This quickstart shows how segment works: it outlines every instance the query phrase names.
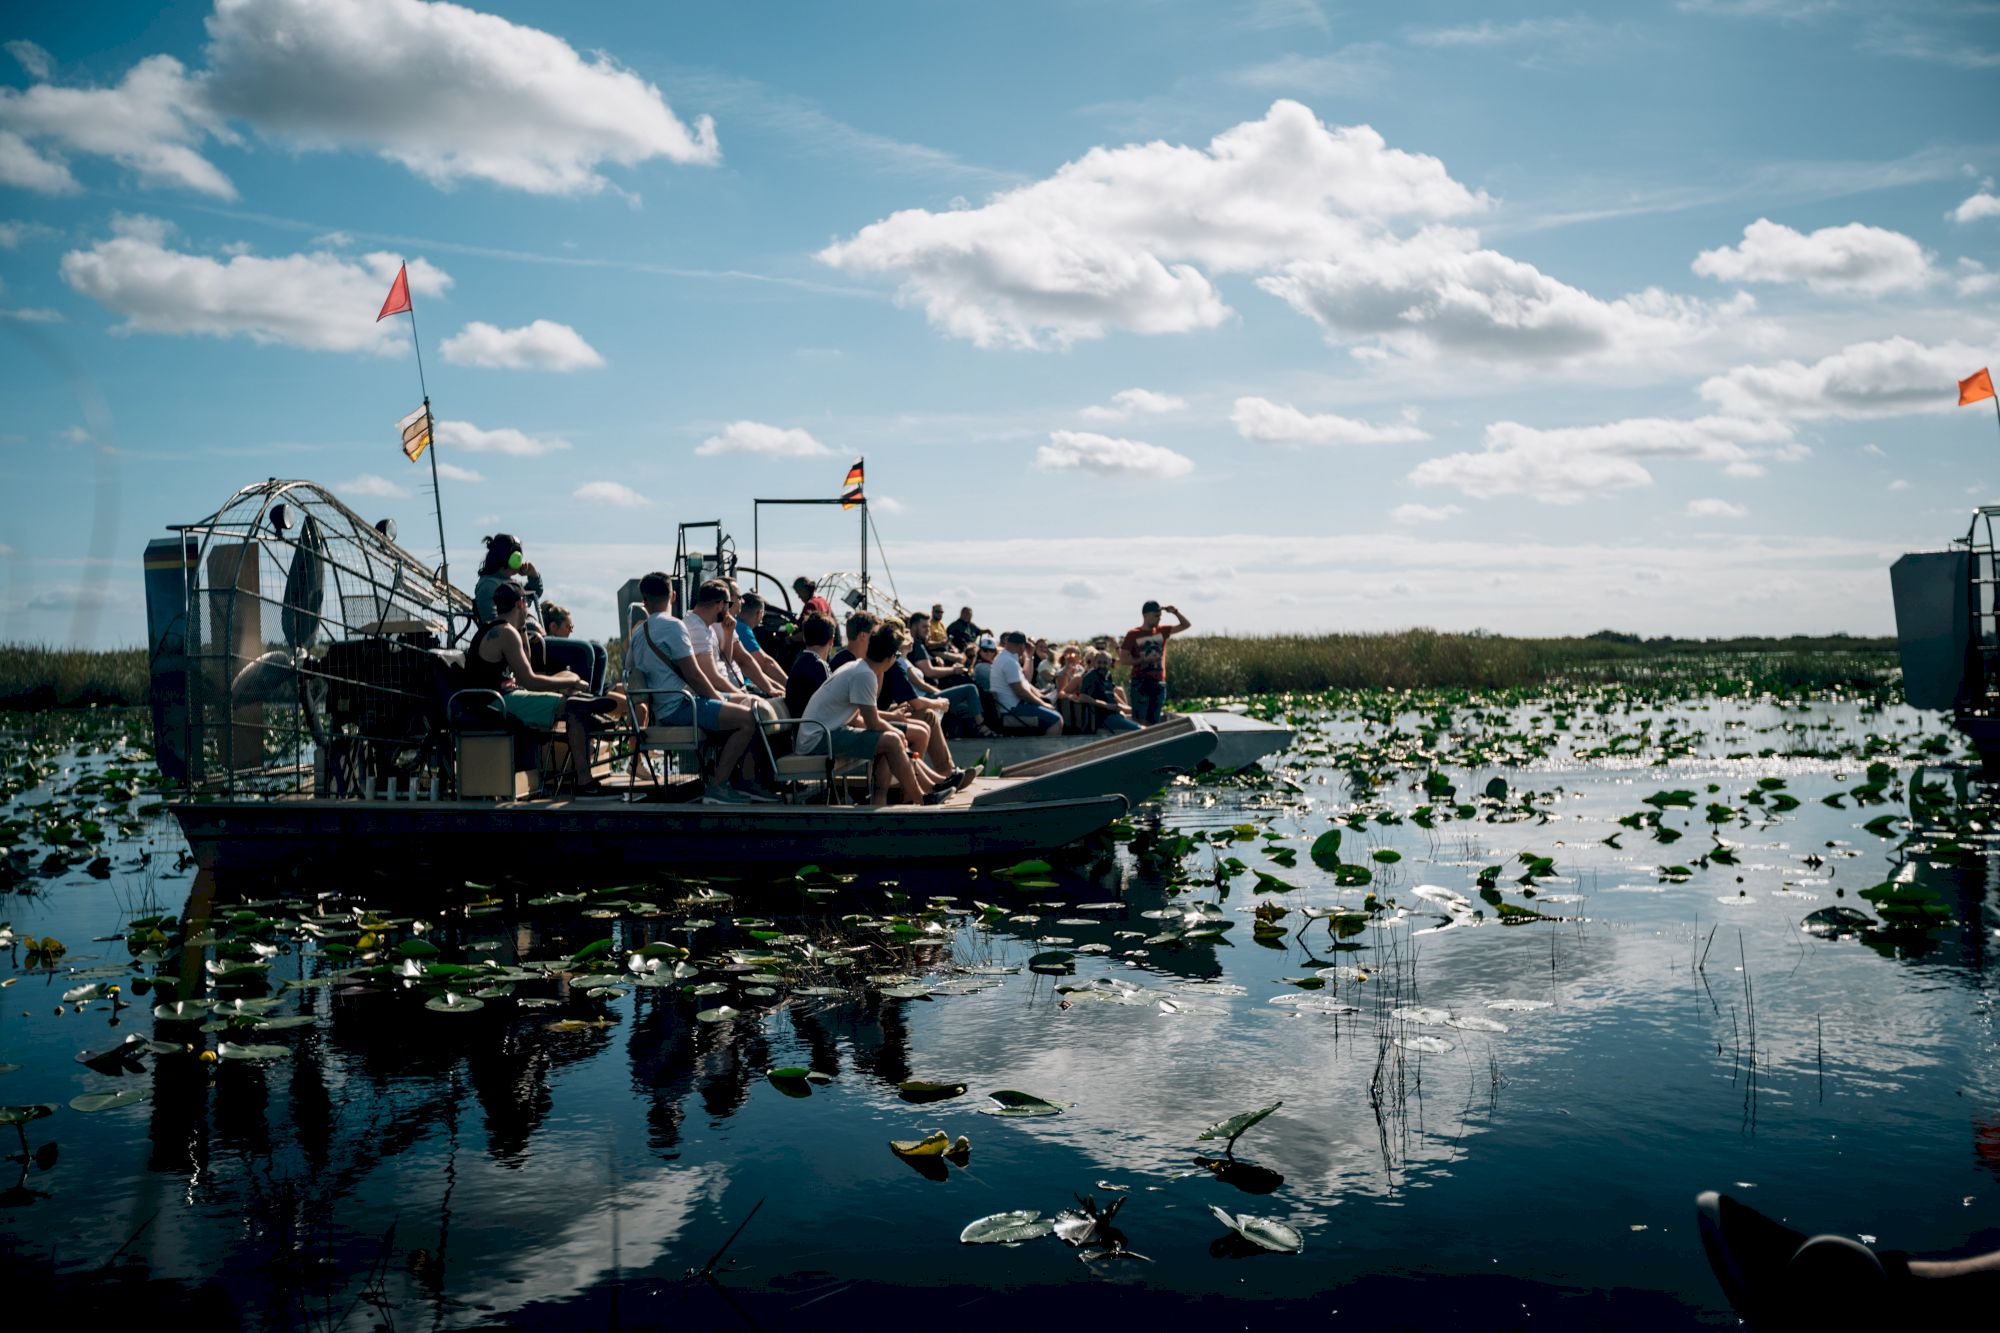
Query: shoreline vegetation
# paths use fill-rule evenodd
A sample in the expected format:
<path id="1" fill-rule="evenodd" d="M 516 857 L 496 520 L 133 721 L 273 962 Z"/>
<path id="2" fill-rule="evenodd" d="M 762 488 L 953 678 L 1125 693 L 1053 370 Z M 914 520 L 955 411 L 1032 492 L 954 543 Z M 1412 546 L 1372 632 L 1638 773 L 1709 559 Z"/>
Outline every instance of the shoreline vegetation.
<path id="1" fill-rule="evenodd" d="M 1896 640 L 1842 635 L 1715 639 L 1652 638 L 1607 630 L 1583 637 L 1515 638 L 1481 632 L 1450 633 L 1415 629 L 1389 632 L 1242 636 L 1192 635 L 1174 643 L 1168 672 L 1175 699 L 1206 699 L 1338 689 L 1527 688 L 1560 680 L 1672 679 L 1730 693 L 1847 688 L 1867 693 L 1887 688 L 1897 672 Z M 21 711 L 144 705 L 149 669 L 145 649 L 90 650 L 19 644 L 0 646 L 0 710 Z"/>

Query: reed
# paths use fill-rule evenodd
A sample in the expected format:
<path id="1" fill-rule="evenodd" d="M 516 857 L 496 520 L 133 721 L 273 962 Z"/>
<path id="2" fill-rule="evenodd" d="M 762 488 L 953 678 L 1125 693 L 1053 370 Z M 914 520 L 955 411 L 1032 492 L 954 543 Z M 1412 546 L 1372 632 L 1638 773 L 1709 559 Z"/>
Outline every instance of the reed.
<path id="1" fill-rule="evenodd" d="M 128 706 L 144 704 L 147 697 L 148 667 L 146 651 L 138 648 L 103 651 L 20 644 L 0 646 L 0 709 L 35 711 L 93 706 Z"/>

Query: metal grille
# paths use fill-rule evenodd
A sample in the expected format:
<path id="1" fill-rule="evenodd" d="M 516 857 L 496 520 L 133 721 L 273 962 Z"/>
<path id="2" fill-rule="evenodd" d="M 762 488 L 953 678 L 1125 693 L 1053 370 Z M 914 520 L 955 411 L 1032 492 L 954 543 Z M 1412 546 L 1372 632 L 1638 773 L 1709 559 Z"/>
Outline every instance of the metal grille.
<path id="1" fill-rule="evenodd" d="M 173 529 L 182 534 L 187 588 L 185 669 L 187 784 L 193 794 L 308 793 L 328 796 L 433 790 L 447 778 L 444 709 L 462 666 L 461 644 L 473 622 L 469 597 L 439 583 L 434 571 L 323 489 L 311 482 L 274 480 L 241 489 L 210 518 Z"/>

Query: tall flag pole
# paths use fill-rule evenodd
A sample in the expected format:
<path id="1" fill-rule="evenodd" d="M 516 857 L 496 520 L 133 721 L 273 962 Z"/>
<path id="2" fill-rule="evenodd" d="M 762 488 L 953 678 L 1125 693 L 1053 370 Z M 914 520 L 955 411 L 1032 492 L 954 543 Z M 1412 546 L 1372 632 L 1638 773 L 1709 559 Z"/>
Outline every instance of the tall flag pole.
<path id="1" fill-rule="evenodd" d="M 1996 421 L 2000 421 L 2000 396 L 1996 396 L 1995 388 L 1988 368 L 1982 368 L 1959 382 L 1959 405 L 1963 406 L 1982 400 L 1994 401 Z"/>
<path id="2" fill-rule="evenodd" d="M 405 263 L 399 266 L 399 271 L 378 315 L 377 322 L 395 313 L 408 313 L 419 375 L 422 405 L 419 410 L 402 419 L 398 424 L 406 457 L 413 463 L 428 450 L 433 484 L 434 509 L 440 546 L 439 580 L 443 590 L 447 642 L 454 636 L 447 547 L 441 509 L 441 489 L 437 468 L 434 423 L 421 357 L 421 349 Z"/>
<path id="3" fill-rule="evenodd" d="M 856 507 L 862 507 L 861 552 L 861 575 L 862 591 L 865 597 L 868 586 L 867 558 L 868 554 L 868 514 L 864 489 L 864 458 L 857 458 L 848 471 L 842 486 L 840 501 L 843 512 Z"/>

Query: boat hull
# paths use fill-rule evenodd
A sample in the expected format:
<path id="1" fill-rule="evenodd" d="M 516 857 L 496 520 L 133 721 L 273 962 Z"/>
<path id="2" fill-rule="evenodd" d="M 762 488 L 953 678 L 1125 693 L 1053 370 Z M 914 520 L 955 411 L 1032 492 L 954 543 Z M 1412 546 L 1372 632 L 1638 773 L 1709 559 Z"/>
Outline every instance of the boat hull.
<path id="1" fill-rule="evenodd" d="M 1205 761 L 1209 767 L 1226 770 L 1242 768 L 1289 747 L 1295 735 L 1292 729 L 1231 712 L 1217 711 L 1183 715 L 1207 725 L 1216 735 L 1216 745 Z M 1004 771 L 1071 749 L 1104 741 L 1107 733 L 1046 737 L 965 738 L 950 742 L 954 760 L 963 766 L 990 755 L 990 770 Z"/>
<path id="2" fill-rule="evenodd" d="M 974 793 L 973 806 L 986 807 L 1037 801 L 1078 799 L 1109 792 L 1135 805 L 1154 796 L 1177 775 L 1196 771 L 1215 749 L 1216 733 L 1197 719 L 1181 717 L 1155 727 L 1120 735 L 1086 738 L 1090 743 L 1045 753 L 1042 757 L 1007 767 L 1004 780 Z"/>
<path id="3" fill-rule="evenodd" d="M 995 808 L 954 805 L 930 807 L 721 806 L 608 801 L 442 802 L 292 799 L 202 802 L 172 806 L 199 864 L 221 873 L 341 865 L 396 869 L 420 863 L 474 876 L 516 873 L 555 853 L 569 866 L 651 873 L 696 868 L 793 870 L 805 864 L 850 865 L 991 861 L 1049 851 L 1101 830 L 1128 809 L 1125 799 L 1100 793 L 1083 799 L 1032 802 Z"/>

